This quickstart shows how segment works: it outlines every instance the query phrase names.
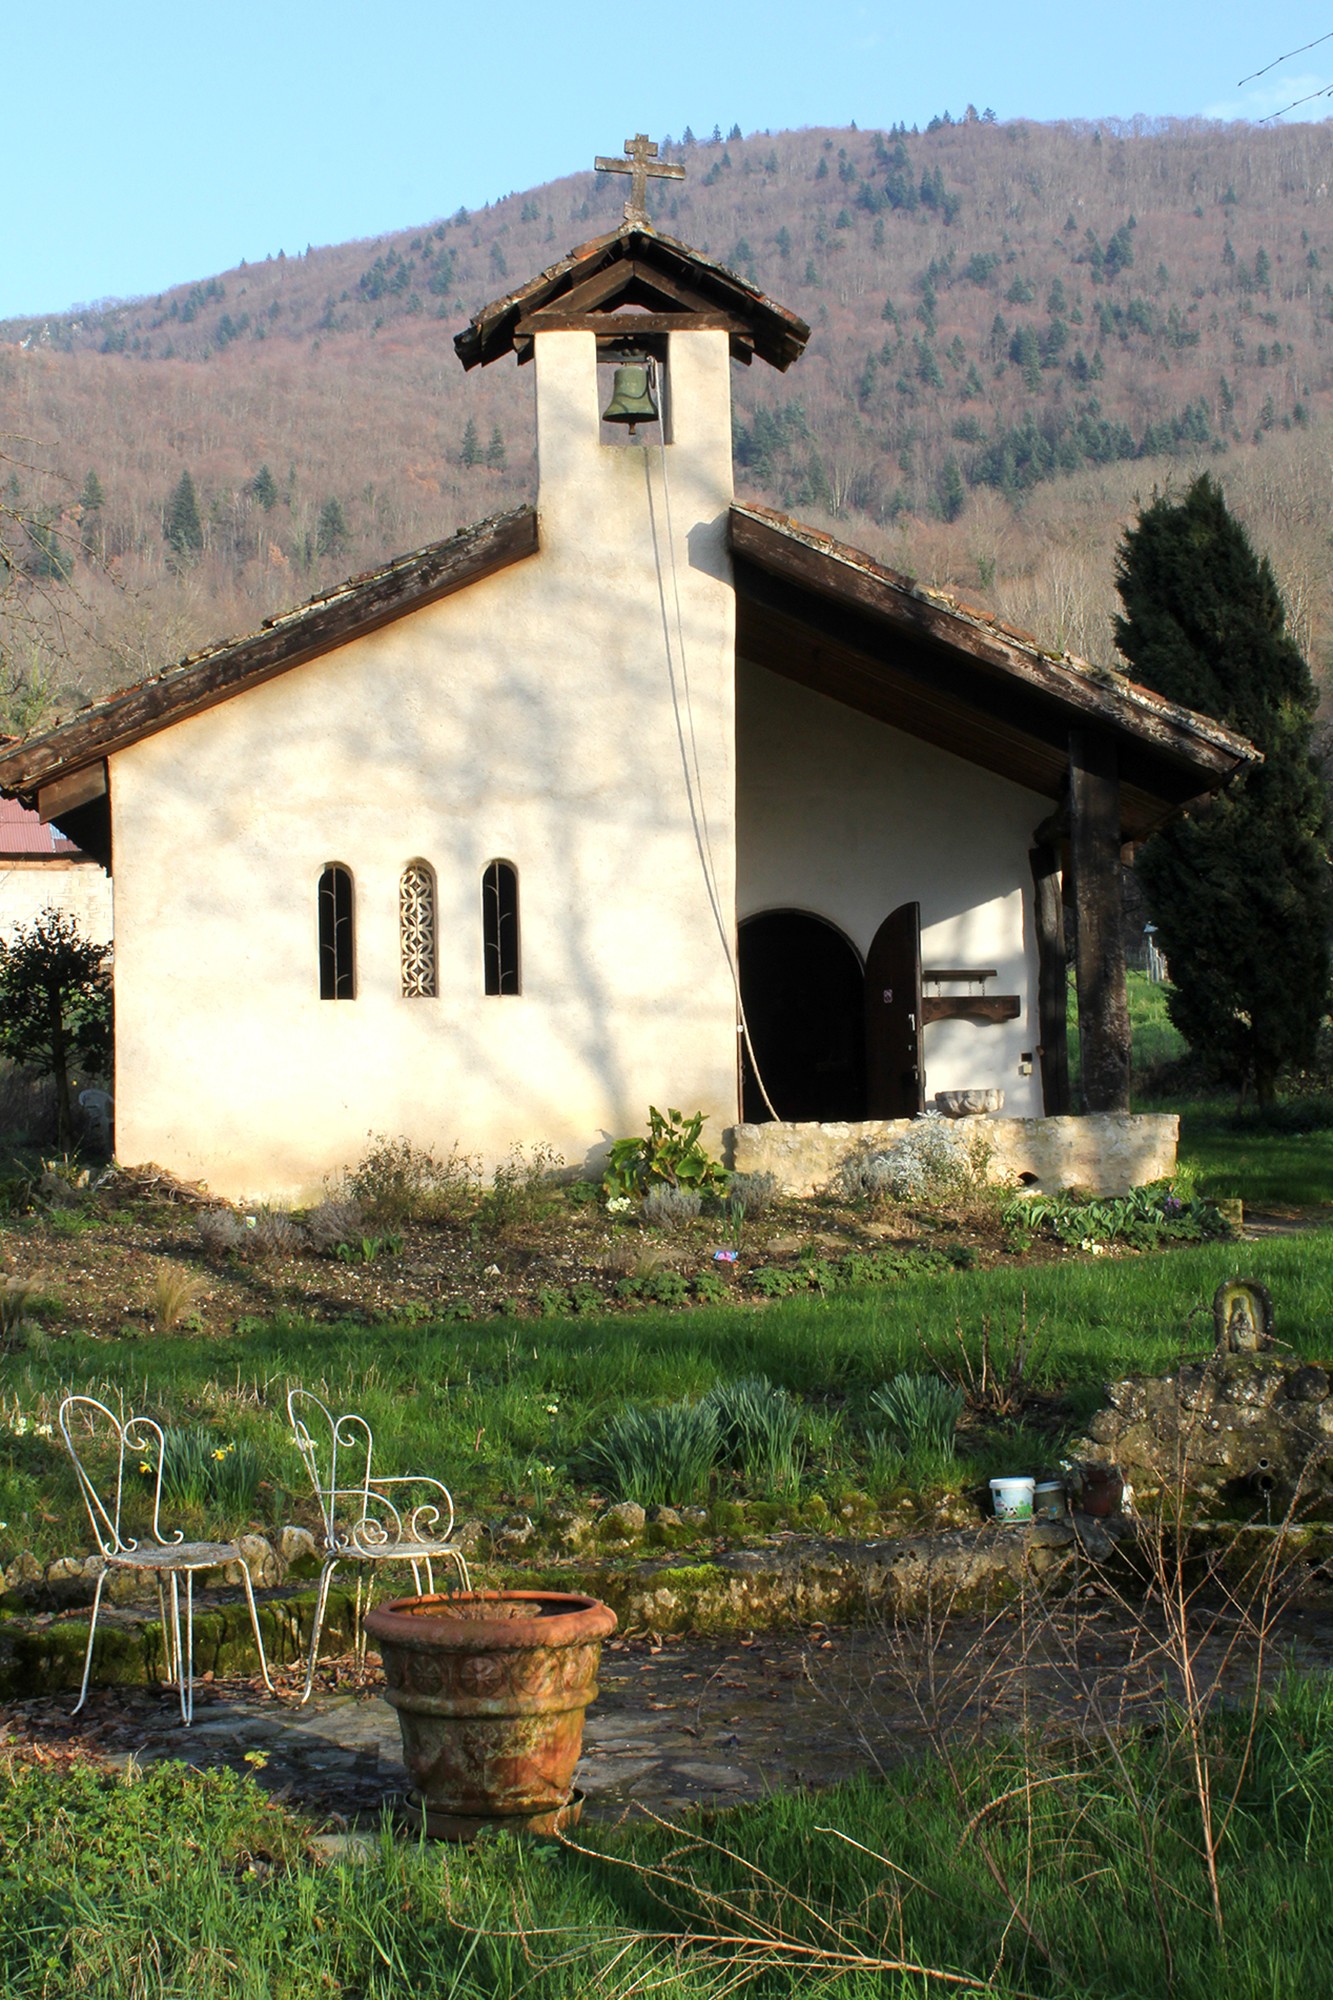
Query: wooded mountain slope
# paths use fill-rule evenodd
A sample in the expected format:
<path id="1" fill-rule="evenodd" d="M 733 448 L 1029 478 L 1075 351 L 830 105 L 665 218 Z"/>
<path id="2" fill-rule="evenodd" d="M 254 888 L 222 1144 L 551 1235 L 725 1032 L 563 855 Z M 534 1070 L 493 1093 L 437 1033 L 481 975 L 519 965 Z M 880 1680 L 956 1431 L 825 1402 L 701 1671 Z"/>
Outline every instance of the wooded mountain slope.
<path id="1" fill-rule="evenodd" d="M 1333 144 L 1328 126 L 1004 124 L 970 113 L 919 132 L 807 131 L 673 145 L 689 178 L 652 189 L 655 223 L 729 263 L 812 322 L 808 354 L 784 377 L 760 365 L 734 371 L 739 491 L 799 513 L 934 583 L 991 605 L 1056 646 L 1109 659 L 1114 545 L 1138 498 L 1209 465 L 1279 572 L 1298 637 L 1322 672 L 1333 631 L 1327 590 L 1333 429 Z M 246 629 L 325 584 L 533 493 L 531 371 L 507 365 L 463 376 L 451 337 L 475 309 L 619 219 L 625 182 L 587 172 L 382 239 L 280 256 L 146 298 L 0 325 L 0 427 L 10 459 L 0 501 L 35 522 L 3 602 L 9 726 L 160 665 L 195 645 Z M 172 503 L 187 471 L 197 500 L 197 531 Z"/>

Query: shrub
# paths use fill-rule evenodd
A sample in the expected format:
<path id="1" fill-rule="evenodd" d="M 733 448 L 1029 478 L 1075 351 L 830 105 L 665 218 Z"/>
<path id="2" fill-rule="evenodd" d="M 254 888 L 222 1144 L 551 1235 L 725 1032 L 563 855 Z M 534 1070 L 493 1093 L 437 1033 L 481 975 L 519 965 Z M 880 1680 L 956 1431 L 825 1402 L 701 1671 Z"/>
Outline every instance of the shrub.
<path id="1" fill-rule="evenodd" d="M 501 1237 L 516 1230 L 532 1227 L 549 1205 L 557 1175 L 564 1164 L 562 1156 L 545 1145 L 534 1145 L 527 1153 L 522 1146 L 514 1146 L 508 1159 L 495 1167 L 490 1189 L 482 1197 L 476 1209 L 476 1226 L 481 1235 Z"/>
<path id="2" fill-rule="evenodd" d="M 672 1235 L 699 1217 L 702 1207 L 702 1197 L 697 1189 L 672 1186 L 666 1182 L 649 1187 L 643 1201 L 643 1219 L 649 1226 L 659 1228 Z"/>
<path id="3" fill-rule="evenodd" d="M 272 1258 L 295 1255 L 303 1245 L 302 1232 L 288 1213 L 262 1205 L 252 1214 L 241 1215 L 229 1209 L 206 1210 L 198 1217 L 197 1228 L 206 1253 L 215 1258 L 234 1256 L 244 1262 L 262 1262 Z"/>
<path id="4" fill-rule="evenodd" d="M 984 1131 L 966 1130 L 961 1124 L 928 1114 L 914 1121 L 909 1130 L 886 1152 L 860 1156 L 845 1163 L 839 1174 L 840 1191 L 847 1197 L 935 1203 L 954 1201 L 984 1185 L 993 1149 Z"/>
<path id="5" fill-rule="evenodd" d="M 742 1219 L 758 1220 L 771 1211 L 780 1198 L 780 1187 L 776 1176 L 767 1172 L 754 1173 L 738 1173 L 731 1176 L 728 1191 L 730 1202 L 741 1206 Z"/>
<path id="6" fill-rule="evenodd" d="M 36 1282 L 9 1276 L 0 1285 L 0 1351 L 20 1346 L 30 1325 L 26 1316 L 29 1303 L 37 1289 Z"/>
<path id="7" fill-rule="evenodd" d="M 891 1434 L 904 1451 L 931 1453 L 950 1458 L 954 1452 L 954 1434 L 965 1401 L 962 1389 L 932 1375 L 901 1373 L 872 1393 L 870 1400 L 876 1412 L 887 1419 Z"/>
<path id="8" fill-rule="evenodd" d="M 358 1241 L 364 1233 L 364 1218 L 357 1202 L 327 1196 L 306 1214 L 304 1221 L 305 1236 L 310 1247 L 316 1254 L 327 1255 L 335 1252 L 341 1245 Z"/>
<path id="9" fill-rule="evenodd" d="M 429 1149 L 418 1147 L 405 1137 L 391 1139 L 384 1135 L 372 1135 L 372 1146 L 356 1167 L 344 1171 L 342 1197 L 358 1204 L 366 1219 L 378 1225 L 395 1225 L 410 1221 L 454 1225 L 467 1219 L 475 1204 L 481 1180 L 478 1162 L 454 1149 L 442 1162 Z"/>
<path id="10" fill-rule="evenodd" d="M 721 1455 L 738 1469 L 746 1483 L 763 1493 L 793 1494 L 798 1490 L 805 1457 L 799 1439 L 802 1423 L 802 1410 L 789 1393 L 760 1375 L 716 1385 L 704 1400 L 716 1417 Z"/>
<path id="11" fill-rule="evenodd" d="M 718 1417 L 709 1404 L 684 1401 L 653 1408 L 626 1406 L 585 1454 L 586 1475 L 617 1498 L 635 1501 L 644 1506 L 686 1504 L 706 1496 L 718 1450 Z"/>

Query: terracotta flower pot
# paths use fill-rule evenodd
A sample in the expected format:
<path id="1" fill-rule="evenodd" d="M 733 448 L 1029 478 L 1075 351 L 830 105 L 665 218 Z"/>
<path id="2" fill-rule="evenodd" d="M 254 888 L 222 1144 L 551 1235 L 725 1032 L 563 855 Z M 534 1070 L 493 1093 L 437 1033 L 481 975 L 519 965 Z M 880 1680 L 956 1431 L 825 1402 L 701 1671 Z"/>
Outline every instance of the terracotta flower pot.
<path id="1" fill-rule="evenodd" d="M 593 1598 L 554 1592 L 474 1592 L 404 1598 L 377 1606 L 367 1614 L 366 1627 L 379 1645 L 386 1679 L 385 1698 L 398 1712 L 404 1755 L 424 1829 L 437 1837 L 466 1839 L 485 1826 L 524 1826 L 542 1832 L 572 1822 L 571 1800 L 587 1705 L 596 1697 L 601 1642 L 616 1629 L 616 1614 Z"/>

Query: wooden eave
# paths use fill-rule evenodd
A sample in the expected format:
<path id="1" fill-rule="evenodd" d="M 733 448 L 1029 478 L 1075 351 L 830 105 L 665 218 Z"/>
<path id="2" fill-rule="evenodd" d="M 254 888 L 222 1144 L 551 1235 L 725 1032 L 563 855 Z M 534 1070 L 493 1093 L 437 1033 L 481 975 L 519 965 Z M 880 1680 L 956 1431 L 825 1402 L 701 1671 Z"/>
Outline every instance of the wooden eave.
<path id="1" fill-rule="evenodd" d="M 736 505 L 731 509 L 730 536 L 737 588 L 737 653 L 741 656 L 1054 800 L 1062 798 L 1068 773 L 1070 732 L 1082 728 L 1110 732 L 1118 747 L 1124 840 L 1141 840 L 1183 804 L 1221 786 L 1261 758 L 1249 741 L 1207 717 L 1166 701 L 1115 672 L 1043 650 L 1035 640 L 875 563 L 865 555 L 767 509 Z"/>
<path id="2" fill-rule="evenodd" d="M 809 326 L 722 265 L 646 224 L 625 225 L 580 247 L 511 293 L 482 309 L 455 339 L 455 348 L 465 369 L 487 364 L 514 350 L 525 360 L 535 331 L 589 328 L 610 336 L 708 326 L 728 331 L 733 356 L 747 363 L 754 354 L 782 371 L 800 356 L 810 336 Z"/>
<path id="3" fill-rule="evenodd" d="M 91 704 L 52 727 L 0 746 L 0 790 L 35 804 L 85 845 L 63 803 L 73 811 L 105 811 L 105 760 L 126 747 L 432 603 L 538 551 L 538 522 L 535 507 L 524 506 L 409 554 L 324 593 L 291 612 L 266 621 L 259 632 L 188 657 L 153 678 Z"/>

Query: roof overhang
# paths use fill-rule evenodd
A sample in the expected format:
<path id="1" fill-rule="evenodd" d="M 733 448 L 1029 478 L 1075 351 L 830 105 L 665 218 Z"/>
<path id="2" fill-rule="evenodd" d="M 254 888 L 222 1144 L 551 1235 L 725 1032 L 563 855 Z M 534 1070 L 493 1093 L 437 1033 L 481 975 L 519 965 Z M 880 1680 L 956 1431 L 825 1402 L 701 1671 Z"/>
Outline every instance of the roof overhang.
<path id="1" fill-rule="evenodd" d="M 483 308 L 454 340 L 464 369 L 488 364 L 513 351 L 522 362 L 531 357 L 533 336 L 542 331 L 594 329 L 604 339 L 627 339 L 695 328 L 726 330 L 733 357 L 748 364 L 754 354 L 782 371 L 800 356 L 810 336 L 809 326 L 724 266 L 646 224 L 629 223 L 578 248 L 515 291 Z"/>
<path id="2" fill-rule="evenodd" d="M 1067 787 L 1070 732 L 1083 728 L 1111 734 L 1117 747 L 1124 840 L 1141 840 L 1183 805 L 1220 787 L 1261 758 L 1250 742 L 1207 717 L 1168 702 L 1111 670 L 1043 650 L 1035 640 L 875 563 L 865 555 L 767 509 L 737 505 L 731 509 L 730 534 L 737 590 L 737 654 L 1058 802 Z"/>

